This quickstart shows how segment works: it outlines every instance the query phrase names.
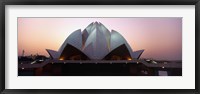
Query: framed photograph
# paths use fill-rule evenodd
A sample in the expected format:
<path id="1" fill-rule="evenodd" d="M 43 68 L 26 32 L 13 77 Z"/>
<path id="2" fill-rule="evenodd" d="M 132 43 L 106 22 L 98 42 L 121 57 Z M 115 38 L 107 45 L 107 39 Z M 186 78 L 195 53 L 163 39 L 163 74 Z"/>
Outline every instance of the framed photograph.
<path id="1" fill-rule="evenodd" d="M 175 0 L 162 1 L 154 0 L 150 1 L 146 0 L 138 1 L 122 1 L 118 0 L 112 1 L 96 1 L 88 0 L 82 1 L 72 0 L 63 0 L 59 1 L 53 0 L 47 1 L 45 0 L 37 1 L 10 0 L 1 2 L 1 57 L 1 92 L 4 93 L 53 93 L 97 93 L 134 93 L 139 94 L 144 93 L 148 94 L 155 93 L 174 94 L 172 93 L 188 94 L 199 93 L 199 66 L 198 51 L 199 45 L 198 41 L 199 33 L 199 16 L 200 4 L 198 0 Z"/>

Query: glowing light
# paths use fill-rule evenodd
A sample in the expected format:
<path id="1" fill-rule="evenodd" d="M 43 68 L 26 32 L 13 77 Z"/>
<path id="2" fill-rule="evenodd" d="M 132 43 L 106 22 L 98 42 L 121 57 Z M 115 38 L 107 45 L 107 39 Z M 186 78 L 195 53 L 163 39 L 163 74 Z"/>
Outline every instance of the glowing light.
<path id="1" fill-rule="evenodd" d="M 161 68 L 166 68 L 164 66 Z"/>
<path id="2" fill-rule="evenodd" d="M 32 64 L 36 63 L 36 59 L 35 61 L 31 62 L 31 64 Z"/>
<path id="3" fill-rule="evenodd" d="M 24 70 L 24 68 L 21 69 Z"/>
<path id="4" fill-rule="evenodd" d="M 139 64 L 139 62 L 136 63 Z"/>
<path id="5" fill-rule="evenodd" d="M 64 58 L 60 58 L 59 60 L 64 60 Z"/>
<path id="6" fill-rule="evenodd" d="M 128 60 L 133 60 L 130 58 L 128 58 Z"/>
<path id="7" fill-rule="evenodd" d="M 157 62 L 156 61 L 152 61 L 153 64 L 157 64 Z"/>
<path id="8" fill-rule="evenodd" d="M 149 61 L 151 60 L 147 60 L 145 61 Z"/>
<path id="9" fill-rule="evenodd" d="M 38 60 L 41 61 L 45 61 L 43 60 Z"/>

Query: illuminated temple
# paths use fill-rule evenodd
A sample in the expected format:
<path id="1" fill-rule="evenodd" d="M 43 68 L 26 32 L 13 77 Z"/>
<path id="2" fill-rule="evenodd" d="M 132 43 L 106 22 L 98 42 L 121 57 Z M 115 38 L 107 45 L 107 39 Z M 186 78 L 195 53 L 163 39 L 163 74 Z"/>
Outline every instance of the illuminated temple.
<path id="1" fill-rule="evenodd" d="M 79 29 L 70 34 L 63 43 L 58 51 L 47 49 L 47 51 L 52 59 L 65 60 L 128 60 L 137 59 L 140 57 L 144 50 L 134 51 L 134 53 L 132 49 L 125 39 L 121 34 L 114 30 L 109 31 L 102 23 L 98 22 L 93 22 L 90 24 L 82 31 Z"/>
<path id="2" fill-rule="evenodd" d="M 93 22 L 87 26 L 83 31 L 79 29 L 73 32 L 69 35 L 61 46 L 57 51 L 48 49 L 46 49 L 50 56 L 44 60 L 44 57 L 40 56 L 35 57 L 35 59 L 31 59 L 25 56 L 19 57 L 18 62 L 18 76 L 182 76 L 182 61 L 167 61 L 165 60 L 157 61 L 153 59 L 147 59 L 145 58 L 141 59 L 140 57 L 144 50 L 140 50 L 134 51 L 133 50 L 122 35 L 118 32 L 114 30 L 109 31 L 102 23 L 98 22 Z"/>

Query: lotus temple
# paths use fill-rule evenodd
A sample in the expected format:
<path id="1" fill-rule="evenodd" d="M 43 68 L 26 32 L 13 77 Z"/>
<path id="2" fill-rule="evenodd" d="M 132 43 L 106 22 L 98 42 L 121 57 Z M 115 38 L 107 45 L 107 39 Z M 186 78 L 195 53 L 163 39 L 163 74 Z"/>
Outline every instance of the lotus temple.
<path id="1" fill-rule="evenodd" d="M 98 22 L 93 22 L 87 26 L 82 32 L 81 29 L 75 31 L 68 36 L 58 51 L 47 49 L 47 51 L 52 59 L 67 60 L 128 60 L 137 59 L 140 57 L 144 50 L 134 51 L 132 49 L 123 36 L 118 32 L 114 30 L 109 31 L 102 23 Z"/>
<path id="2" fill-rule="evenodd" d="M 84 30 L 79 29 L 71 33 L 66 39 L 59 49 L 46 49 L 50 57 L 40 56 L 39 55 L 35 57 L 29 56 L 24 56 L 18 57 L 18 76 L 182 76 L 182 61 L 167 61 L 165 60 L 157 61 L 153 59 L 140 58 L 140 57 L 144 51 L 143 49 L 135 51 L 128 43 L 124 37 L 118 32 L 114 30 L 109 31 L 102 23 L 98 22 L 91 22 Z"/>

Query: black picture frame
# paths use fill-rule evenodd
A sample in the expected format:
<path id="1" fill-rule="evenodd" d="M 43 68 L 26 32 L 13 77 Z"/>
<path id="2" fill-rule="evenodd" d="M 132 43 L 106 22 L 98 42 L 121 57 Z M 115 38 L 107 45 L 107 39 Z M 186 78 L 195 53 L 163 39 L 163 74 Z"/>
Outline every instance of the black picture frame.
<path id="1" fill-rule="evenodd" d="M 199 62 L 199 49 L 200 45 L 199 40 L 200 40 L 199 36 L 200 28 L 199 24 L 200 22 L 200 0 L 1 0 L 0 3 L 0 15 L 1 13 L 0 20 L 0 45 L 1 43 L 0 50 L 0 61 L 1 59 L 0 68 L 0 92 L 3 94 L 30 94 L 34 93 L 41 94 L 66 94 L 64 93 L 71 94 L 77 93 L 94 94 L 92 93 L 101 94 L 108 94 L 112 93 L 119 94 L 194 94 L 199 93 L 199 67 L 200 69 Z M 5 89 L 5 80 L 6 82 L 5 75 L 5 49 L 6 51 L 5 44 L 5 6 L 8 5 L 195 5 L 195 84 L 195 89 L 144 89 L 117 89 L 111 89 L 113 90 L 107 89 L 103 89 L 105 90 L 99 89 L 94 89 L 90 90 L 86 89 L 87 90 L 80 89 L 82 90 L 71 89 L 73 90 L 65 89 L 66 90 L 60 89 L 32 89 L 18 89 L 20 90 L 12 89 Z"/>

